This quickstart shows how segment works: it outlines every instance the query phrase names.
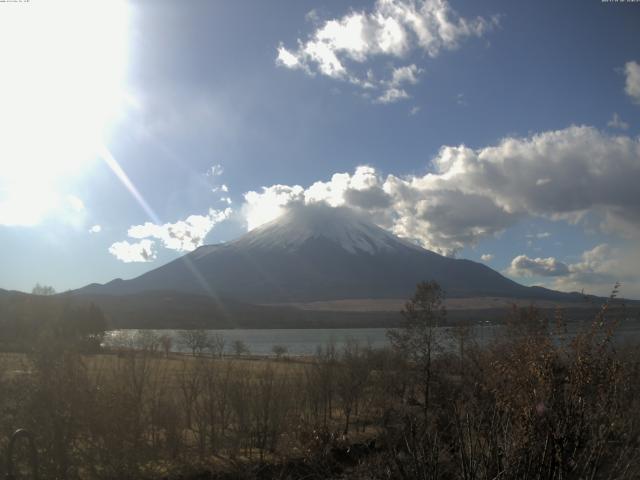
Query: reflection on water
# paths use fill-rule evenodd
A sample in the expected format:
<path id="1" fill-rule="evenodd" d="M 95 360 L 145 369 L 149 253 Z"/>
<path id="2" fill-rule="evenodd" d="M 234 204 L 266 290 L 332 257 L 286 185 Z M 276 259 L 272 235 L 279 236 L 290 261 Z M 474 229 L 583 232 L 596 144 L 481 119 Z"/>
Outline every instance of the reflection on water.
<path id="1" fill-rule="evenodd" d="M 358 329 L 253 329 L 207 330 L 210 335 L 220 335 L 225 339 L 226 353 L 231 353 L 231 346 L 235 340 L 242 340 L 252 355 L 271 355 L 276 344 L 285 347 L 290 355 L 310 355 L 315 353 L 318 346 L 325 346 L 332 343 L 338 350 L 349 341 L 356 341 L 363 345 L 368 345 L 374 348 L 389 346 L 385 328 L 362 328 Z M 107 333 L 103 344 L 108 347 L 136 347 L 141 336 L 157 335 L 155 336 L 167 335 L 172 338 L 172 351 L 187 352 L 191 350 L 183 344 L 179 330 L 144 330 L 127 329 L 125 330 L 114 330 Z M 619 344 L 632 343 L 640 343 L 640 323 L 634 320 L 618 326 L 613 339 Z M 490 324 L 474 327 L 471 336 L 479 345 L 484 345 L 501 332 L 505 327 Z M 445 350 L 453 347 L 449 328 L 438 328 L 438 337 Z M 578 328 L 574 325 L 568 325 L 568 336 L 574 335 Z"/>

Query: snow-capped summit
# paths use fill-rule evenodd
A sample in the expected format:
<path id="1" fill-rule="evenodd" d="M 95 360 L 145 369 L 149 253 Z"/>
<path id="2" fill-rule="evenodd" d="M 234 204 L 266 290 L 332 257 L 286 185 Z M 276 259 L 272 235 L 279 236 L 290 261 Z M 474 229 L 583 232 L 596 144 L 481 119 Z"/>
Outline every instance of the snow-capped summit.
<path id="1" fill-rule="evenodd" d="M 353 210 L 343 207 L 334 208 L 323 204 L 313 204 L 304 206 L 297 206 L 290 208 L 278 218 L 253 230 L 230 244 L 237 248 L 257 248 L 266 250 L 285 249 L 292 251 L 297 251 L 309 241 L 318 240 L 324 240 L 339 246 L 346 251 L 352 253 L 364 253 L 372 255 L 382 252 L 404 251 L 408 248 L 424 250 L 420 247 L 400 238 L 364 219 Z"/>
<path id="2" fill-rule="evenodd" d="M 405 298 L 412 294 L 418 281 L 436 280 L 450 297 L 490 296 L 532 298 L 556 298 L 565 294 L 544 289 L 525 287 L 510 280 L 485 265 L 468 260 L 447 258 L 408 242 L 369 222 L 350 210 L 319 205 L 308 205 L 292 208 L 275 220 L 251 231 L 236 240 L 224 244 L 204 246 L 180 258 L 133 279 L 85 287 L 80 293 L 105 294 L 129 294 L 161 290 L 170 290 L 196 294 L 217 295 L 250 303 L 279 303 L 345 299 Z"/>

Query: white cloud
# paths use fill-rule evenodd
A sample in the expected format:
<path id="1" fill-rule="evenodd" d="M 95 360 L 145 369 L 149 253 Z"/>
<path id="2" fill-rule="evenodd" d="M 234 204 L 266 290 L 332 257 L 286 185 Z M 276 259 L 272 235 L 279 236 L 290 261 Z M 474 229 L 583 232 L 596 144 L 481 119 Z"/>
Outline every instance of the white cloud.
<path id="1" fill-rule="evenodd" d="M 151 240 L 145 239 L 135 243 L 130 243 L 127 241 L 116 242 L 111 245 L 108 251 L 118 259 L 126 263 L 139 262 L 150 262 L 156 258 L 156 253 L 154 250 L 155 242 Z"/>
<path id="2" fill-rule="evenodd" d="M 542 276 L 547 277 L 564 276 L 569 274 L 569 269 L 566 264 L 559 261 L 555 257 L 539 258 L 530 258 L 525 255 L 519 255 L 513 259 L 506 273 L 518 277 Z"/>
<path id="3" fill-rule="evenodd" d="M 640 63 L 634 61 L 630 61 L 625 64 L 624 70 L 626 79 L 625 82 L 625 91 L 628 96 L 630 96 L 635 103 L 640 103 Z"/>
<path id="4" fill-rule="evenodd" d="M 295 202 L 324 202 L 332 206 L 349 206 L 369 215 L 373 221 L 401 236 L 416 240 L 429 249 L 445 254 L 454 254 L 466 246 L 473 246 L 481 239 L 498 234 L 521 219 L 530 216 L 538 216 L 560 221 L 580 222 L 588 215 L 601 221 L 601 227 L 636 238 L 640 235 L 640 205 L 636 189 L 640 182 L 640 139 L 623 136 L 610 136 L 591 127 L 572 126 L 562 130 L 544 132 L 525 138 L 507 137 L 496 145 L 474 150 L 463 145 L 442 147 L 432 162 L 434 171 L 422 175 L 404 176 L 389 175 L 384 177 L 372 167 L 359 166 L 353 174 L 343 173 L 334 174 L 329 181 L 314 183 L 309 187 L 278 185 L 246 194 L 243 210 L 250 229 L 277 217 L 286 205 Z M 543 231 L 539 238 L 547 237 Z"/>
<path id="5" fill-rule="evenodd" d="M 418 75 L 424 71 L 413 64 L 403 67 L 395 68 L 392 73 L 392 77 L 389 83 L 392 86 L 399 86 L 405 83 L 412 84 L 418 83 Z"/>
<path id="6" fill-rule="evenodd" d="M 226 195 L 222 195 L 218 200 L 227 204 L 227 205 L 231 205 L 232 201 L 229 195 L 228 196 L 229 189 L 227 185 L 223 183 L 224 184 L 213 184 L 211 190 L 213 193 L 217 193 L 221 192 Z M 224 168 L 220 165 L 216 164 L 208 170 L 206 175 L 214 179 L 221 176 L 224 172 Z"/>
<path id="7" fill-rule="evenodd" d="M 409 65 L 393 69 L 390 80 L 378 82 L 383 90 L 383 93 L 377 97 L 376 102 L 381 103 L 393 103 L 397 101 L 409 98 L 409 95 L 403 87 L 403 85 L 413 85 L 418 83 L 418 75 L 424 71 L 413 64 Z"/>
<path id="8" fill-rule="evenodd" d="M 218 164 L 214 164 L 207 172 L 207 176 L 216 177 L 221 175 L 224 173 L 224 169 L 222 165 Z"/>
<path id="9" fill-rule="evenodd" d="M 217 185 L 213 186 L 211 190 L 215 193 L 220 192 L 228 193 L 229 191 L 228 186 L 225 184 L 220 184 L 222 185 Z"/>
<path id="10" fill-rule="evenodd" d="M 101 225 L 97 224 L 90 227 L 89 232 L 90 233 L 99 233 L 103 230 L 102 229 Z"/>
<path id="11" fill-rule="evenodd" d="M 606 295 L 610 293 L 616 282 L 621 282 L 621 294 L 627 297 L 640 298 L 640 284 L 638 274 L 640 270 L 640 263 L 635 244 L 627 246 L 613 247 L 607 244 L 600 244 L 582 254 L 580 261 L 569 265 L 570 272 L 567 276 L 556 279 L 552 286 L 555 288 L 567 291 L 584 291 L 591 294 Z"/>
<path id="12" fill-rule="evenodd" d="M 278 48 L 277 64 L 278 63 L 288 68 L 299 68 L 300 63 L 297 57 L 281 45 Z"/>
<path id="13" fill-rule="evenodd" d="M 217 224 L 228 218 L 233 211 L 229 208 L 222 210 L 218 210 L 210 209 L 207 215 L 191 215 L 184 220 L 173 223 L 167 223 L 160 225 L 148 222 L 142 225 L 135 225 L 129 228 L 128 233 L 128 237 L 139 239 L 155 238 L 162 241 L 165 248 L 182 252 L 191 251 L 203 244 L 206 236 L 213 228 Z"/>
<path id="14" fill-rule="evenodd" d="M 270 187 L 263 187 L 261 192 L 250 191 L 244 195 L 245 203 L 242 209 L 249 231 L 280 216 L 284 211 L 283 207 L 291 204 L 303 200 L 304 189 L 300 186 L 274 185 Z"/>
<path id="15" fill-rule="evenodd" d="M 494 256 L 493 254 L 482 254 L 481 257 L 480 257 L 483 262 L 490 262 L 492 259 L 493 261 Z"/>
<path id="16" fill-rule="evenodd" d="M 514 258 L 505 273 L 518 277 L 551 277 L 555 278 L 548 287 L 563 291 L 584 291 L 585 293 L 605 296 L 609 295 L 617 282 L 622 283 L 621 292 L 623 296 L 636 298 L 640 296 L 640 284 L 637 272 L 640 268 L 640 259 L 636 254 L 634 245 L 623 247 L 612 247 L 607 244 L 601 244 L 582 253 L 579 261 L 567 264 L 560 261 L 553 257 L 532 259 L 524 255 Z"/>
<path id="17" fill-rule="evenodd" d="M 608 127 L 622 130 L 626 130 L 629 128 L 629 124 L 621 119 L 618 113 L 613 113 L 612 119 L 607 123 Z"/>
<path id="18" fill-rule="evenodd" d="M 383 94 L 379 96 L 376 100 L 379 103 L 387 104 L 390 103 L 394 103 L 400 100 L 406 99 L 410 98 L 408 94 L 404 89 L 392 88 L 388 88 L 390 89 L 385 90 Z"/>
<path id="19" fill-rule="evenodd" d="M 470 37 L 480 37 L 497 25 L 497 17 L 468 19 L 461 17 L 452 9 L 447 0 L 378 0 L 370 11 L 352 11 L 340 18 L 326 21 L 304 40 L 298 39 L 296 49 L 288 49 L 281 43 L 277 49 L 276 63 L 286 68 L 299 69 L 310 75 L 318 73 L 336 79 L 346 81 L 366 89 L 377 88 L 384 92 L 375 96 L 379 102 L 388 103 L 405 98 L 409 95 L 399 86 L 404 83 L 413 84 L 417 82 L 417 75 L 422 71 L 413 64 L 394 68 L 384 73 L 389 79 L 376 82 L 367 66 L 374 57 L 381 56 L 404 60 L 412 51 L 421 51 L 432 57 L 438 56 L 441 51 L 455 49 L 463 39 Z M 314 23 L 318 14 L 314 12 Z"/>
<path id="20" fill-rule="evenodd" d="M 414 106 L 410 109 L 409 113 L 412 117 L 413 116 L 420 112 L 421 108 L 420 106 Z"/>

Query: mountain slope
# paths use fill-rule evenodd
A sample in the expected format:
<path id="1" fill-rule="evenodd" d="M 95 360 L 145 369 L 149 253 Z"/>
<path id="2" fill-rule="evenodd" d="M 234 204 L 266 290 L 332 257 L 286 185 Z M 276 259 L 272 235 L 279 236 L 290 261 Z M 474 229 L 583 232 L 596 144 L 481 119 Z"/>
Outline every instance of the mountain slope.
<path id="1" fill-rule="evenodd" d="M 414 291 L 416 283 L 425 280 L 437 280 L 449 297 L 493 296 L 569 300 L 571 295 L 540 288 L 519 285 L 484 265 L 472 261 L 444 257 L 401 239 L 359 217 L 349 210 L 318 205 L 292 209 L 277 219 L 250 232 L 236 240 L 225 244 L 204 246 L 176 260 L 131 280 L 115 280 L 104 285 L 90 285 L 76 292 L 86 294 L 126 294 L 162 290 L 168 290 L 219 297 L 227 297 L 250 303 L 279 303 L 358 298 L 406 298 Z"/>

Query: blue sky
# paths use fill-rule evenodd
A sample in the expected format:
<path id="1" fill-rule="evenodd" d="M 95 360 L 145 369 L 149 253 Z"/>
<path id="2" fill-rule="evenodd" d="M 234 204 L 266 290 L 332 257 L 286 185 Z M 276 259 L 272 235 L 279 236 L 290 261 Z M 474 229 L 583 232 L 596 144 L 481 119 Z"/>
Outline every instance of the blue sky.
<path id="1" fill-rule="evenodd" d="M 52 285 L 59 291 L 141 274 L 202 244 L 229 240 L 274 217 L 288 204 L 320 202 L 353 207 L 380 225 L 442 253 L 481 261 L 521 282 L 604 294 L 619 280 L 626 295 L 640 299 L 640 188 L 640 3 L 603 3 L 599 0 L 533 2 L 442 0 L 383 0 L 376 2 L 169 2 L 102 2 L 99 7 L 33 0 L 27 4 L 0 4 L 0 54 L 9 61 L 0 101 L 0 165 L 0 288 L 29 291 L 36 282 Z"/>

